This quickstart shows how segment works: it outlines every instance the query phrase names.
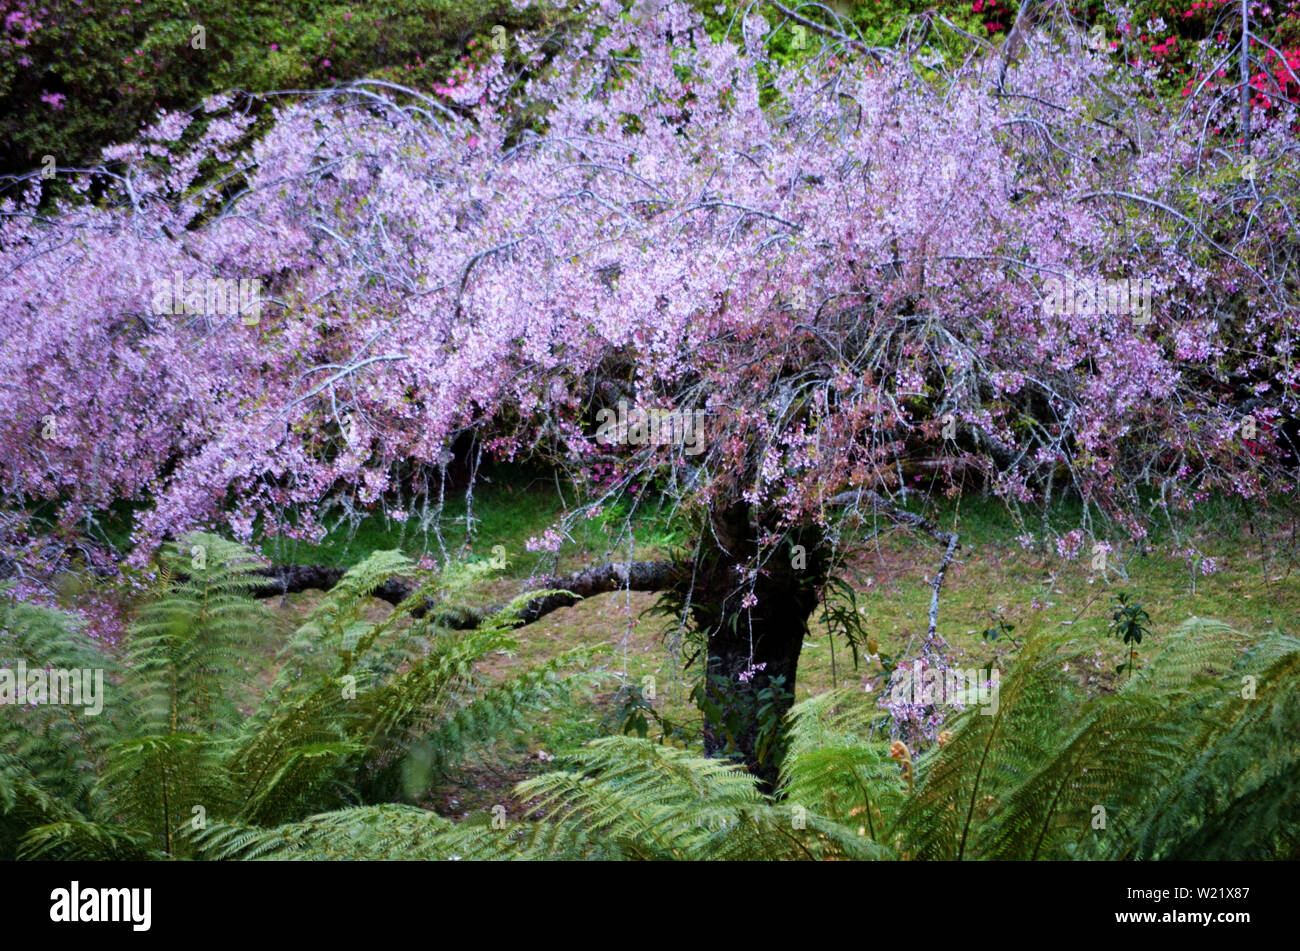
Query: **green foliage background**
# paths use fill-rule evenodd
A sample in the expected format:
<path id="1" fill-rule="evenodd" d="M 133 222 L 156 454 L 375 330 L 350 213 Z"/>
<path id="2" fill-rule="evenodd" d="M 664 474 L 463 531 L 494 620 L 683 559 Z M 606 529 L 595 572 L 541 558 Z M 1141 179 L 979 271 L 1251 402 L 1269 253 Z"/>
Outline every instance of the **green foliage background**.
<path id="1" fill-rule="evenodd" d="M 181 0 L 146 0 L 105 3 L 50 0 L 30 45 L 19 48 L 0 43 L 0 173 L 27 172 L 39 166 L 43 155 L 53 154 L 59 167 L 81 167 L 96 160 L 101 147 L 128 140 L 161 109 L 192 109 L 210 94 L 232 90 L 256 92 L 317 88 L 366 75 L 423 87 L 444 78 L 465 52 L 468 41 L 498 22 L 510 28 L 536 25 L 536 14 L 520 14 L 503 0 L 401 0 L 379 3 L 346 3 L 303 0 L 287 4 L 265 0 L 234 0 L 214 7 Z M 206 50 L 191 47 L 193 26 L 204 26 Z M 41 100 L 42 94 L 64 94 L 61 109 Z"/>
<path id="2" fill-rule="evenodd" d="M 97 159 L 102 147 L 129 139 L 161 109 L 192 109 L 211 94 L 238 89 L 254 93 L 322 87 L 360 77 L 386 78 L 428 91 L 460 65 L 472 38 L 485 39 L 496 23 L 510 30 L 560 25 L 571 13 L 546 5 L 519 12 L 506 0 L 392 0 L 384 2 L 233 0 L 213 9 L 185 0 L 83 0 L 47 0 L 39 5 L 41 27 L 30 34 L 15 26 L 0 29 L 0 175 L 30 172 L 50 153 L 60 167 L 81 167 Z M 942 16 L 956 27 L 995 45 L 1003 42 L 1020 9 L 1015 0 L 872 0 L 804 5 L 792 1 L 786 7 L 877 47 L 939 39 L 944 31 L 924 23 L 925 16 Z M 1125 7 L 1142 38 L 1129 41 L 1126 56 L 1174 36 L 1179 46 L 1162 58 L 1161 91 L 1176 100 L 1185 82 L 1191 43 L 1221 31 L 1229 44 L 1239 33 L 1227 8 L 1192 7 L 1190 0 L 1140 0 Z M 1294 49 L 1300 40 L 1300 0 L 1282 0 L 1251 27 L 1281 50 Z M 772 4 L 758 4 L 773 31 L 765 38 L 769 54 L 779 60 L 815 53 L 822 41 L 815 32 L 807 34 L 807 54 L 793 49 L 792 23 Z M 712 34 L 739 37 L 740 13 L 750 5 L 694 0 Z M 1120 6 L 1092 1 L 1067 7 L 1080 25 L 1101 24 L 1112 39 Z M 193 26 L 206 30 L 206 50 L 191 47 Z M 38 4 L 5 0 L 0 11 L 34 9 Z M 1166 22 L 1162 31 L 1144 25 L 1157 16 Z M 60 105 L 41 99 L 62 95 Z"/>

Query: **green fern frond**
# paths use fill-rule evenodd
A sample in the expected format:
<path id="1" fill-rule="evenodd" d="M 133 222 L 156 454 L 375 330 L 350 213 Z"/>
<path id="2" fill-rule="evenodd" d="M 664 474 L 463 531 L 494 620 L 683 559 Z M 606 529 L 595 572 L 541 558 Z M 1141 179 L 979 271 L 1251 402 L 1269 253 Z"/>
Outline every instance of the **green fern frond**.
<path id="1" fill-rule="evenodd" d="M 1190 618 L 1159 639 L 1155 651 L 1133 677 L 1121 684 L 1121 691 L 1150 693 L 1188 686 L 1196 680 L 1221 676 L 1229 670 L 1251 643 L 1252 638 L 1222 622 L 1210 619 Z"/>
<path id="2" fill-rule="evenodd" d="M 571 755 L 577 771 L 557 771 L 520 784 L 516 793 L 521 799 L 538 801 L 537 810 L 575 837 L 599 834 L 627 857 L 683 859 L 696 852 L 712 833 L 744 807 L 755 806 L 764 801 L 753 776 L 729 764 L 632 737 L 616 736 L 593 741 Z"/>
<path id="3" fill-rule="evenodd" d="M 77 818 L 71 818 L 34 827 L 24 836 L 18 851 L 18 858 L 32 860 L 86 861 L 145 861 L 167 859 L 169 855 L 149 846 L 147 837 L 120 826 Z"/>
<path id="4" fill-rule="evenodd" d="M 111 795 L 111 808 L 141 841 L 148 841 L 152 850 L 169 856 L 183 853 L 183 841 L 176 830 L 190 820 L 196 805 L 214 814 L 229 810 L 234 793 L 220 766 L 220 749 L 204 734 L 166 733 L 134 737 L 118 742 L 106 752 L 106 768 L 100 783 Z"/>
<path id="5" fill-rule="evenodd" d="M 354 649 L 358 635 L 372 628 L 363 618 L 368 598 L 390 578 L 410 574 L 414 567 L 409 558 L 397 550 L 375 551 L 349 570 L 320 600 L 296 632 L 290 643 L 291 648 L 307 647 L 311 649 L 328 648 L 333 651 Z M 395 614 L 400 617 L 407 612 L 399 610 Z"/>
<path id="6" fill-rule="evenodd" d="M 844 688 L 801 702 L 789 711 L 790 726 L 778 795 L 787 802 L 855 828 L 860 826 L 872 841 L 882 842 L 905 796 L 897 764 L 888 758 L 889 743 L 869 740 L 872 724 L 882 713 L 862 691 Z"/>
<path id="7" fill-rule="evenodd" d="M 1129 815 L 1159 788 L 1157 779 L 1179 764 L 1186 738 L 1195 728 L 1179 711 L 1175 712 L 1160 699 L 1128 694 L 1089 705 L 1071 736 L 1000 802 L 991 818 L 980 826 L 969 853 L 972 857 L 1019 860 L 1047 858 L 1085 857 L 1078 850 L 1092 850 L 1100 844 L 1092 820 L 1104 815 L 1107 835 L 1123 838 Z"/>
<path id="8" fill-rule="evenodd" d="M 1033 775 L 1057 747 L 1081 701 L 1062 669 L 1062 656 L 1075 656 L 1077 646 L 1057 643 L 1042 634 L 1029 636 L 1013 667 L 1000 681 L 996 710 L 991 706 L 973 706 L 957 716 L 950 727 L 953 737 L 946 745 L 932 749 L 916 763 L 916 789 L 898 814 L 897 831 L 906 857 L 949 860 L 971 857 L 976 851 L 980 830 L 999 802 L 1004 801 L 1022 781 Z"/>
<path id="9" fill-rule="evenodd" d="M 327 860 L 392 860 L 408 858 L 434 859 L 451 857 L 442 846 L 442 836 L 452 828 L 452 823 L 432 813 L 406 805 L 386 804 L 345 809 L 311 816 L 300 821 L 270 828 L 217 823 L 195 837 L 204 857 L 214 859 Z"/>
<path id="10" fill-rule="evenodd" d="M 14 858 L 24 830 L 50 819 L 83 816 L 94 809 L 96 780 L 100 770 L 103 750 L 114 742 L 129 705 L 122 702 L 117 684 L 120 674 L 115 659 L 86 636 L 73 617 L 54 609 L 10 601 L 7 585 L 0 585 L 0 670 L 5 670 L 16 693 L 20 660 L 28 671 L 91 671 L 92 682 L 99 681 L 101 695 L 95 698 L 98 714 L 91 705 L 41 703 L 16 705 L 14 695 L 0 709 L 0 858 Z"/>
<path id="11" fill-rule="evenodd" d="M 166 546 L 159 558 L 178 579 L 161 598 L 147 603 L 132 626 L 128 661 L 136 694 L 137 715 L 149 732 L 201 732 L 219 735 L 232 733 L 241 722 L 234 696 L 242 695 L 248 678 L 244 669 L 250 660 L 250 643 L 270 625 L 270 613 L 249 594 L 262 580 L 256 573 L 260 561 L 240 546 L 211 534 L 194 533 L 174 545 Z"/>
<path id="12" fill-rule="evenodd" d="M 1143 669 L 1116 694 L 1081 703 L 1057 668 L 1076 653 L 1072 642 L 1032 638 L 1002 688 L 998 715 L 989 717 L 972 709 L 958 718 L 953 739 L 921 760 L 917 790 L 899 815 L 898 830 L 906 852 L 920 856 L 1003 859 L 1198 856 L 1197 852 L 1233 857 L 1279 857 L 1295 853 L 1294 805 L 1272 797 L 1290 794 L 1300 751 L 1294 725 L 1300 718 L 1300 648 L 1294 639 L 1270 635 L 1248 652 L 1246 636 L 1218 622 L 1193 619 L 1174 631 Z M 1247 699 L 1242 680 L 1253 676 L 1259 692 Z"/>
<path id="13" fill-rule="evenodd" d="M 1284 635 L 1269 635 L 1252 647 L 1216 685 L 1193 696 L 1183 715 L 1198 718 L 1203 727 L 1186 741 L 1178 766 L 1170 774 L 1161 794 L 1136 819 L 1130 841 L 1110 849 L 1115 857 L 1158 858 L 1292 858 L 1296 856 L 1296 772 L 1300 765 L 1300 736 L 1294 725 L 1300 721 L 1300 640 Z"/>
<path id="14" fill-rule="evenodd" d="M 498 684 L 482 687 L 448 716 L 435 720 L 422 732 L 416 724 L 417 738 L 412 741 L 401 772 L 401 793 L 409 802 L 421 799 L 433 783 L 433 777 L 444 774 L 473 747 L 497 748 L 503 738 L 530 725 L 531 716 L 544 709 L 568 703 L 574 691 L 585 679 L 582 673 L 590 666 L 594 658 L 609 653 L 606 647 L 584 647 L 567 651 L 541 664 L 535 665 Z"/>

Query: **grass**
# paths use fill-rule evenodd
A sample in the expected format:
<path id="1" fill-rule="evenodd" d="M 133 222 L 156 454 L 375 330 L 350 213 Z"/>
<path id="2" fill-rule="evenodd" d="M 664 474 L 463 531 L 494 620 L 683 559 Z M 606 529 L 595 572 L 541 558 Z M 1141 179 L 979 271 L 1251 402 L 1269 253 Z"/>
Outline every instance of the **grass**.
<path id="1" fill-rule="evenodd" d="M 462 494 L 449 495 L 439 519 L 431 510 L 428 524 L 422 522 L 420 510 L 409 511 L 407 521 L 398 521 L 383 513 L 369 514 L 352 524 L 341 517 L 335 518 L 330 531 L 319 544 L 267 538 L 259 548 L 274 563 L 351 566 L 374 550 L 399 549 L 416 559 L 427 554 L 442 564 L 447 559 L 502 558 L 507 562 L 502 577 L 523 578 L 577 568 L 597 560 L 634 558 L 647 557 L 647 552 L 664 551 L 679 539 L 659 511 L 637 511 L 628 520 L 625 506 L 612 506 L 595 518 L 582 520 L 572 539 L 567 540 L 558 558 L 549 552 L 527 550 L 529 538 L 539 537 L 567 512 L 553 482 L 540 478 L 527 479 L 528 473 L 499 468 L 489 472 L 475 488 L 472 510 Z"/>
<path id="2" fill-rule="evenodd" d="M 963 544 L 959 559 L 947 574 L 940 601 L 938 631 L 954 648 L 955 658 L 980 667 L 1003 666 L 1014 646 L 1004 637 L 990 643 L 982 634 L 1002 619 L 1014 626 L 1013 637 L 1040 628 L 1072 632 L 1096 644 L 1095 669 L 1085 675 L 1097 690 L 1109 689 L 1115 678 L 1114 668 L 1126 660 L 1126 648 L 1108 635 L 1112 598 L 1125 590 L 1150 613 L 1157 637 L 1190 616 L 1215 617 L 1247 631 L 1296 630 L 1300 611 L 1300 580 L 1294 573 L 1295 550 L 1287 544 L 1286 509 L 1255 512 L 1255 535 L 1246 519 L 1231 519 L 1231 511 L 1209 511 L 1186 529 L 1188 535 L 1177 547 L 1193 545 L 1218 568 L 1208 576 L 1197 572 L 1202 563 L 1170 552 L 1174 539 L 1166 532 L 1156 533 L 1143 553 L 1121 549 L 1105 571 L 1094 569 L 1090 553 L 1069 561 L 1052 552 L 1025 550 L 1015 538 L 1021 532 L 1001 516 L 995 503 L 966 501 L 961 515 L 953 508 L 942 509 L 934 516 L 939 525 L 960 530 Z M 914 535 L 892 532 L 876 541 L 852 563 L 861 580 L 855 586 L 867 624 L 885 653 L 906 655 L 908 644 L 917 645 L 926 630 L 931 592 L 927 579 L 941 557 L 936 545 L 920 543 Z M 835 663 L 821 616 L 813 620 L 814 637 L 804 643 L 797 694 L 801 699 L 846 682 L 883 687 L 879 666 L 867 663 L 855 672 L 842 642 Z"/>

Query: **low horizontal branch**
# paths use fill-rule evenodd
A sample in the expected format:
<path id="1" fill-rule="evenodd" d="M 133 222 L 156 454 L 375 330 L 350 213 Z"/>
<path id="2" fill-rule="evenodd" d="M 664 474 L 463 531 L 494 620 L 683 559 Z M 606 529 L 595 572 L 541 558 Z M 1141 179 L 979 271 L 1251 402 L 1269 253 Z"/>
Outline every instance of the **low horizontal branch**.
<path id="1" fill-rule="evenodd" d="M 647 561 L 643 562 L 613 562 L 591 567 L 567 575 L 550 577 L 532 582 L 529 587 L 558 592 L 532 599 L 516 611 L 513 622 L 517 627 L 529 624 L 560 608 L 571 606 L 586 597 L 623 590 L 642 591 L 661 591 L 670 588 L 678 578 L 678 567 L 670 561 Z M 270 597 L 313 589 L 328 590 L 334 587 L 346 573 L 346 569 L 337 567 L 287 565 L 261 569 L 258 574 L 270 580 L 254 589 L 254 597 Z M 435 610 L 435 623 L 457 630 L 473 629 L 493 615 L 507 609 L 508 604 L 479 608 L 453 608 L 428 600 L 411 613 L 420 618 Z M 394 605 L 402 603 L 415 591 L 415 586 L 399 578 L 390 578 L 372 592 L 373 596 Z"/>

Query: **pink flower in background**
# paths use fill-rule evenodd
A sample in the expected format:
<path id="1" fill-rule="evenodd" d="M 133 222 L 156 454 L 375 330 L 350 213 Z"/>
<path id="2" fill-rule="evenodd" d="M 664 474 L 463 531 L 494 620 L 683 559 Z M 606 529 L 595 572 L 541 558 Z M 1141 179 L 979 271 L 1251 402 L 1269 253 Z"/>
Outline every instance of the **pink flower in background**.
<path id="1" fill-rule="evenodd" d="M 66 97 L 64 93 L 50 93 L 44 90 L 40 97 L 41 101 L 46 103 L 51 106 L 54 110 L 61 110 Z"/>

